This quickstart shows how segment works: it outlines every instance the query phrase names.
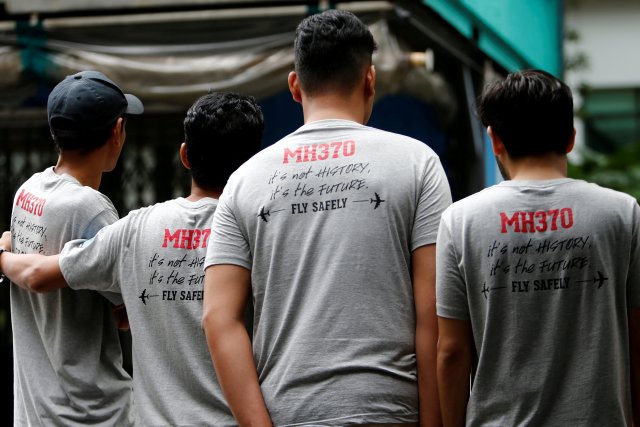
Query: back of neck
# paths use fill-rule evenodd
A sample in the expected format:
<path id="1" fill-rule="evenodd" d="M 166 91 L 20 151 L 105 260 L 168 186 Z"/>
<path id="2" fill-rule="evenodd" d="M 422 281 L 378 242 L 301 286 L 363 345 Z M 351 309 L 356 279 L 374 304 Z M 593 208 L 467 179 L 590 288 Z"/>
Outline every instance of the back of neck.
<path id="1" fill-rule="evenodd" d="M 546 180 L 563 178 L 567 177 L 567 160 L 566 155 L 552 154 L 536 157 L 528 157 L 517 159 L 511 159 L 509 166 L 510 178 L 513 180 Z"/>
<path id="2" fill-rule="evenodd" d="M 360 124 L 364 124 L 367 118 L 364 104 L 357 96 L 346 96 L 335 94 L 323 94 L 310 97 L 303 97 L 303 104 L 304 122 L 308 123 L 321 120 L 334 119 L 353 121 Z"/>
<path id="3" fill-rule="evenodd" d="M 54 168 L 54 172 L 59 175 L 66 174 L 71 176 L 77 180 L 81 185 L 90 187 L 98 191 L 101 182 L 102 174 L 102 167 L 92 158 L 91 154 L 83 155 L 76 153 L 65 152 L 60 155 Z"/>
<path id="4" fill-rule="evenodd" d="M 223 189 L 222 187 L 207 188 L 199 186 L 192 178 L 190 195 L 186 199 L 192 202 L 194 202 L 206 197 L 215 199 L 219 199 Z"/>

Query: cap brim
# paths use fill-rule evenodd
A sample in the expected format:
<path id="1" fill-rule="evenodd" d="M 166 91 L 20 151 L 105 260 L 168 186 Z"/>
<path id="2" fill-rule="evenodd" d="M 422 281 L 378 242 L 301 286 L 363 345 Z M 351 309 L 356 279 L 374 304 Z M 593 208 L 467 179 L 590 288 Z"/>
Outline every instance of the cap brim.
<path id="1" fill-rule="evenodd" d="M 133 95 L 129 94 L 125 94 L 125 97 L 127 100 L 128 105 L 126 110 L 126 114 L 141 114 L 144 112 L 144 108 L 143 104 L 140 99 Z"/>

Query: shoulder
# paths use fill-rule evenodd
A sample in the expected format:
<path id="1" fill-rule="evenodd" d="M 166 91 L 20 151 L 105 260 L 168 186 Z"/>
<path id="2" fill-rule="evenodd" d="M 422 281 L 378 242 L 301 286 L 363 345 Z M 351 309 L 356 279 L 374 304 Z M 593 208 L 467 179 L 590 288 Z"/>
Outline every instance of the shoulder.
<path id="1" fill-rule="evenodd" d="M 52 168 L 48 168 L 41 172 L 38 172 L 34 174 L 21 184 L 15 193 L 14 198 L 14 203 L 22 202 L 29 198 L 36 196 L 46 196 L 45 181 L 46 183 L 46 176 L 51 173 Z"/>
<path id="2" fill-rule="evenodd" d="M 467 196 L 453 203 L 448 209 L 452 211 L 462 211 L 474 207 L 490 206 L 496 202 L 507 197 L 505 190 L 505 188 L 499 185 L 493 185 Z"/>
<path id="3" fill-rule="evenodd" d="M 625 193 L 598 185 L 598 184 L 580 180 L 573 180 L 572 182 L 576 189 L 577 189 L 595 197 L 600 197 L 612 202 L 617 203 L 629 204 L 632 205 L 637 204 L 637 200 L 630 195 Z"/>
<path id="4" fill-rule="evenodd" d="M 122 220 L 130 222 L 140 222 L 152 220 L 169 220 L 173 218 L 180 218 L 187 215 L 205 216 L 214 212 L 218 204 L 218 200 L 210 198 L 204 198 L 195 202 L 191 202 L 181 197 L 175 199 L 171 199 L 163 202 L 159 202 L 149 206 L 130 211 Z"/>
<path id="5" fill-rule="evenodd" d="M 175 198 L 171 200 L 157 203 L 152 205 L 133 210 L 112 224 L 101 229 L 99 233 L 103 236 L 109 236 L 110 239 L 118 235 L 127 240 L 136 236 L 143 236 L 157 228 L 163 228 L 168 224 L 172 224 L 176 222 L 176 218 L 180 218 L 184 210 Z"/>
<path id="6" fill-rule="evenodd" d="M 482 216 L 485 210 L 495 210 L 496 205 L 499 205 L 501 201 L 508 197 L 505 193 L 504 188 L 498 185 L 494 185 L 454 202 L 444 210 L 442 217 L 444 221 L 459 222 L 463 217 Z"/>
<path id="7" fill-rule="evenodd" d="M 125 222 L 134 223 L 144 221 L 150 218 L 167 216 L 172 214 L 181 207 L 173 199 L 166 201 L 157 203 L 144 207 L 129 211 L 127 215 L 121 218 L 120 222 Z"/>
<path id="8" fill-rule="evenodd" d="M 43 198 L 43 204 L 45 211 L 55 212 L 55 216 L 72 218 L 76 221 L 91 221 L 98 217 L 103 217 L 107 223 L 115 221 L 118 217 L 118 213 L 110 199 L 100 192 L 88 186 L 84 186 L 75 179 L 67 175 L 56 175 L 46 170 L 34 181 L 27 182 L 19 191 L 24 189 L 28 192 L 32 191 L 37 196 Z M 21 193 L 16 196 L 18 200 L 22 197 L 33 196 L 26 193 Z"/>
<path id="9" fill-rule="evenodd" d="M 111 201 L 106 195 L 91 187 L 83 185 L 70 175 L 65 174 L 57 175 L 52 167 L 47 169 L 40 174 L 40 183 L 51 195 L 60 210 L 66 206 L 74 210 L 74 213 L 83 214 L 81 213 L 96 214 L 105 211 L 113 212 L 117 217 L 117 212 Z"/>
<path id="10" fill-rule="evenodd" d="M 25 181 L 22 183 L 21 188 L 26 187 L 27 187 L 33 184 L 41 181 L 43 174 L 48 170 L 46 170 L 42 172 L 36 172 Z"/>
<path id="11" fill-rule="evenodd" d="M 84 212 L 90 215 L 97 215 L 103 212 L 111 213 L 117 217 L 118 217 L 117 211 L 111 201 L 107 196 L 96 190 L 87 186 L 83 186 L 79 184 L 69 184 L 73 186 L 73 199 L 71 199 L 73 206 L 75 206 L 79 213 Z"/>
<path id="12" fill-rule="evenodd" d="M 369 135 L 372 139 L 379 140 L 384 143 L 388 143 L 390 148 L 405 150 L 415 153 L 423 153 L 429 156 L 436 157 L 438 156 L 428 144 L 428 141 L 422 141 L 409 136 L 388 131 L 368 126 L 363 126 L 362 131 Z"/>

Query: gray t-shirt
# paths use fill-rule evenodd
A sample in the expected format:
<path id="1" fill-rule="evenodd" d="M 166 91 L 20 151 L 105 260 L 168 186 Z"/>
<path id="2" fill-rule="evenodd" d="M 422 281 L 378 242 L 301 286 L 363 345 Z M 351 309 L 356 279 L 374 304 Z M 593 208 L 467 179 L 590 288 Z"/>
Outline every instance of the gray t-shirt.
<path id="1" fill-rule="evenodd" d="M 432 150 L 417 140 L 342 120 L 323 120 L 308 124 L 255 156 L 231 176 L 214 217 L 213 232 L 204 265 L 233 264 L 251 269 L 254 304 L 254 354 L 262 392 L 275 425 L 305 424 L 342 425 L 354 423 L 399 423 L 416 421 L 418 411 L 415 354 L 415 316 L 410 267 L 411 251 L 421 246 L 435 243 L 441 213 L 451 202 L 449 186 L 438 158 Z"/>
<path id="2" fill-rule="evenodd" d="M 629 357 L 627 309 L 640 307 L 640 209 L 633 197 L 581 181 L 560 179 L 545 181 L 506 181 L 453 204 L 443 215 L 437 246 L 437 312 L 441 317 L 470 320 L 477 354 L 472 388 L 467 410 L 467 425 L 606 426 L 631 425 Z"/>
<path id="3" fill-rule="evenodd" d="M 211 221 L 218 201 L 207 197 L 194 202 L 180 198 L 133 211 L 114 224 L 101 230 L 91 241 L 69 241 L 61 255 L 60 266 L 63 274 L 70 287 L 77 289 L 86 288 L 121 293 L 126 305 L 133 339 L 134 394 L 137 411 L 137 424 L 148 426 L 226 426 L 235 424 L 218 385 L 201 324 L 205 252 L 211 232 Z"/>
<path id="4" fill-rule="evenodd" d="M 14 353 L 14 425 L 123 426 L 132 424 L 131 403 L 131 379 L 122 366 L 122 356 L 118 333 L 114 322 L 110 302 L 94 291 L 73 292 L 69 288 L 43 294 L 32 293 L 11 285 L 11 307 Z M 51 255 L 59 253 L 65 242 L 77 238 L 91 238 L 101 228 L 117 220 L 117 213 L 108 198 L 89 187 L 83 186 L 70 175 L 58 175 L 50 168 L 33 176 L 20 187 L 14 200 L 11 227 L 13 251 L 17 253 L 36 253 Z"/>

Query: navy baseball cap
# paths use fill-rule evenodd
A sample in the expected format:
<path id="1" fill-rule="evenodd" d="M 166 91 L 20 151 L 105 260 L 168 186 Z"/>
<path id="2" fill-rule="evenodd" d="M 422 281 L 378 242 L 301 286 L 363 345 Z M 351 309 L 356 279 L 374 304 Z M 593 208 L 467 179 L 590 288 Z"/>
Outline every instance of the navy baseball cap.
<path id="1" fill-rule="evenodd" d="M 143 104 L 136 96 L 124 93 L 115 83 L 102 73 L 97 71 L 84 71 L 68 76 L 53 89 L 48 98 L 47 108 L 48 120 L 52 136 L 67 137 L 71 138 L 87 136 L 108 130 L 116 123 L 117 119 L 125 114 L 142 114 L 144 110 Z"/>

